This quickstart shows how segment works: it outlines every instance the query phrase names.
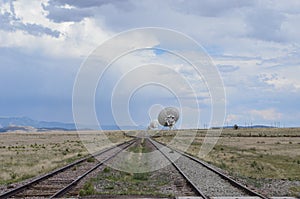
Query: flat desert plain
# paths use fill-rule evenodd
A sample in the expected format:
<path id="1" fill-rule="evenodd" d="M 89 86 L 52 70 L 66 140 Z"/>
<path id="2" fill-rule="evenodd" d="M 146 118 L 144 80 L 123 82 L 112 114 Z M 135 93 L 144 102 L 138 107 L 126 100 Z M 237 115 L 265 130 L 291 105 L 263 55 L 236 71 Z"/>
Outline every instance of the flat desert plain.
<path id="1" fill-rule="evenodd" d="M 216 138 L 216 144 L 210 152 L 204 157 L 199 157 L 199 152 L 208 131 L 204 129 L 192 130 L 149 131 L 150 134 L 156 135 L 155 139 L 167 144 L 172 143 L 178 149 L 185 149 L 185 151 L 210 163 L 221 169 L 222 171 L 262 192 L 270 193 L 277 196 L 284 195 L 299 196 L 300 192 L 300 128 L 276 128 L 254 129 L 253 128 L 236 130 L 230 129 L 223 129 L 220 137 Z M 77 132 L 67 131 L 51 131 L 47 132 L 9 132 L 0 134 L 0 187 L 4 187 L 12 183 L 18 182 L 39 175 L 43 174 L 81 158 L 86 155 L 100 150 L 121 142 L 131 139 L 127 136 L 128 132 L 118 131 L 81 131 Z M 134 133 L 130 130 L 130 134 Z"/>
<path id="2" fill-rule="evenodd" d="M 81 158 L 84 156 L 115 144 L 130 139 L 125 136 L 123 132 L 108 131 L 104 132 L 100 131 L 50 131 L 48 132 L 14 132 L 0 133 L 0 185 L 8 184 L 30 178 L 38 175 L 43 174 Z"/>
<path id="3" fill-rule="evenodd" d="M 216 166 L 232 176 L 262 192 L 271 193 L 277 196 L 281 195 L 284 196 L 288 195 L 300 197 L 300 128 L 259 128 L 255 129 L 249 128 L 236 130 L 230 129 L 223 129 L 220 137 L 216 138 L 212 136 L 216 141 L 216 144 L 210 152 L 202 158 L 199 154 L 201 144 L 202 145 L 206 135 L 210 133 L 206 130 L 192 130 L 193 132 L 186 132 L 180 129 L 177 133 L 170 131 L 152 132 L 158 136 L 157 140 L 176 147 L 178 149 L 184 150 L 190 154 L 206 161 Z M 187 139 L 188 136 L 194 136 L 190 144 L 191 139 Z"/>

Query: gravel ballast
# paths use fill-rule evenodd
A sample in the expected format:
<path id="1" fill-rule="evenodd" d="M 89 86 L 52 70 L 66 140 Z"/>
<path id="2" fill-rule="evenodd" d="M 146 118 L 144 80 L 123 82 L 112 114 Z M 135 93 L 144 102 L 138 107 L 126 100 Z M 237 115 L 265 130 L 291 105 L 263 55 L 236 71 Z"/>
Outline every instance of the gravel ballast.
<path id="1" fill-rule="evenodd" d="M 190 179 L 206 196 L 212 197 L 229 196 L 233 197 L 238 196 L 249 196 L 245 192 L 235 187 L 215 173 L 196 162 L 184 156 L 177 152 L 165 147 L 158 143 L 154 142 L 155 145 L 160 148 L 162 152 L 172 160 Z"/>

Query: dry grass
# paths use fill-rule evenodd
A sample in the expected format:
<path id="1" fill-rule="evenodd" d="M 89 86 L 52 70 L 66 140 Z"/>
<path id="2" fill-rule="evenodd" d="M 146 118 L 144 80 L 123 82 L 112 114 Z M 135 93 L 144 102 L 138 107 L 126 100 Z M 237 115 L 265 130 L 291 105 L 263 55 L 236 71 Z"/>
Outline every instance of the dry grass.
<path id="1" fill-rule="evenodd" d="M 294 128 L 292 129 L 241 129 L 237 130 L 225 129 L 214 148 L 204 159 L 221 168 L 224 169 L 237 176 L 255 179 L 259 179 L 268 178 L 277 179 L 300 180 L 300 129 Z M 188 149 L 188 153 L 198 156 L 199 151 L 204 139 L 205 131 L 203 130 L 199 130 L 192 144 Z M 161 142 L 168 143 L 172 140 L 178 143 L 184 143 L 184 139 L 173 139 L 176 134 L 181 132 L 172 131 L 172 132 L 163 133 L 165 136 L 157 138 Z M 184 144 L 179 144 L 179 148 Z"/>
<path id="2" fill-rule="evenodd" d="M 90 131 L 82 131 L 78 134 L 77 132 L 53 131 L 51 132 L 34 132 L 30 133 L 26 132 L 17 132 L 1 133 L 0 136 L 0 184 L 6 184 L 19 181 L 41 174 L 48 172 L 56 168 L 67 164 L 86 155 L 90 152 L 94 152 L 110 146 L 114 144 L 129 139 L 124 136 L 122 132 L 117 132 L 112 131 L 108 132 Z M 84 145 L 95 146 L 93 149 L 91 146 L 89 152 Z M 109 140 L 105 139 L 107 135 Z"/>
<path id="3" fill-rule="evenodd" d="M 52 132 L 34 132 L 30 133 L 26 132 L 13 132 L 0 134 L 0 184 L 6 184 L 18 181 L 47 172 L 82 157 L 90 152 L 97 151 L 110 146 L 116 143 L 130 139 L 123 134 L 127 132 L 113 131 L 107 131 L 103 132 L 95 131 L 83 131 L 79 133 L 75 132 L 54 131 Z M 225 129 L 222 134 L 213 150 L 204 159 L 231 173 L 236 176 L 249 179 L 263 179 L 268 178 L 277 179 L 300 180 L 300 129 L 245 129 L 233 130 Z M 191 136 L 191 132 L 197 134 L 194 140 L 187 152 L 197 156 L 204 139 L 206 132 L 205 130 L 178 130 L 176 131 L 151 131 L 152 134 L 164 135 L 156 139 L 168 143 L 172 140 L 178 143 L 185 143 L 187 138 Z M 173 139 L 176 134 L 179 139 Z M 291 188 L 298 190 L 297 186 Z M 88 145 L 88 151 L 84 145 Z"/>

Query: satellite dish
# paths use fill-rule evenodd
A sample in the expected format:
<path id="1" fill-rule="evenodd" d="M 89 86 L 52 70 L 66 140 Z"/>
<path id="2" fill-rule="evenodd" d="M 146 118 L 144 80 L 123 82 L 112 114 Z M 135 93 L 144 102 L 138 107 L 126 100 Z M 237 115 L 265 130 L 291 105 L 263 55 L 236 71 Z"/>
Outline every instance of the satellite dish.
<path id="1" fill-rule="evenodd" d="M 159 125 L 157 120 L 153 120 L 155 121 L 151 121 L 148 127 L 148 129 L 154 129 L 158 128 L 158 124 Z"/>
<path id="2" fill-rule="evenodd" d="M 166 107 L 159 113 L 158 117 L 158 121 L 162 126 L 169 127 L 171 130 L 172 128 L 178 120 L 179 118 L 179 112 L 176 108 L 172 107 Z"/>

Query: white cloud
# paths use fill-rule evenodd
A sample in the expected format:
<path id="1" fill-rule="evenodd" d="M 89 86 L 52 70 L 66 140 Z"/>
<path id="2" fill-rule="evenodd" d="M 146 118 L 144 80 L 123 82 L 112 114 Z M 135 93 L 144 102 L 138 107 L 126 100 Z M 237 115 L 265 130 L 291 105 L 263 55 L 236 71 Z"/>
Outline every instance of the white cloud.
<path id="1" fill-rule="evenodd" d="M 42 7 L 42 4 L 47 2 L 47 0 L 37 1 L 35 0 L 31 1 L 21 0 L 17 0 L 19 1 L 14 1 L 13 4 L 16 16 L 22 20 L 22 22 L 26 23 L 41 24 L 48 27 L 52 25 L 53 27 L 49 27 L 51 28 L 55 28 L 54 27 L 53 24 L 45 17 L 47 15 L 46 14 Z"/>
<path id="2" fill-rule="evenodd" d="M 94 18 L 86 18 L 79 22 L 70 22 L 56 23 L 47 19 L 47 12 L 43 9 L 42 4 L 47 4 L 47 0 L 41 1 L 23 1 L 15 1 L 10 4 L 8 3 L 4 4 L 5 6 L 1 9 L 1 13 L 10 13 L 11 26 L 13 27 L 17 19 L 17 25 L 11 30 L 0 30 L 1 47 L 17 47 L 32 51 L 38 51 L 53 56 L 57 56 L 61 57 L 68 56 L 74 57 L 87 56 L 95 47 L 108 38 L 111 34 L 110 32 L 105 30 L 99 25 L 99 21 L 96 22 Z M 53 37 L 51 31 L 54 31 L 56 35 L 59 33 L 58 37 Z M 51 34 L 46 34 L 42 31 L 47 31 Z M 32 30 L 32 28 L 37 28 L 37 30 Z M 39 32 L 32 32 L 34 31 L 41 31 Z"/>
<path id="3" fill-rule="evenodd" d="M 233 114 L 229 114 L 226 116 L 226 120 L 224 120 L 228 123 L 236 122 L 239 121 L 240 117 L 239 115 Z"/>
<path id="4" fill-rule="evenodd" d="M 289 91 L 296 92 L 300 89 L 300 83 L 298 79 L 293 79 L 279 76 L 277 73 L 272 73 L 274 74 L 260 74 L 259 77 L 261 81 L 271 86 L 277 90 L 285 90 Z"/>
<path id="5" fill-rule="evenodd" d="M 286 44 L 248 38 L 247 35 L 251 33 L 247 28 L 249 25 L 245 15 L 250 15 L 248 18 L 252 20 L 253 24 L 264 27 L 265 24 L 270 24 L 269 21 L 254 20 L 250 13 L 241 11 L 248 10 L 256 10 L 256 8 L 261 6 L 254 3 L 243 3 L 232 1 L 217 6 L 209 2 L 193 2 L 182 5 L 182 2 L 177 2 L 171 7 L 165 7 L 164 12 L 153 14 L 155 7 L 163 7 L 169 2 L 160 2 L 156 5 L 147 1 L 143 2 L 131 2 L 130 12 L 126 9 L 126 5 L 118 2 L 114 3 L 98 3 L 86 10 L 86 5 L 81 5 L 81 3 L 75 3 L 61 4 L 50 1 L 50 5 L 47 0 L 39 1 L 20 1 L 13 2 L 15 9 L 16 17 L 19 17 L 23 23 L 39 24 L 51 29 L 61 32 L 64 38 L 63 42 L 68 42 L 68 39 L 73 40 L 77 48 L 82 48 L 85 52 L 86 46 L 82 43 L 87 43 L 89 46 L 94 43 L 99 43 L 117 29 L 125 30 L 129 28 L 144 26 L 162 26 L 168 28 L 174 28 L 178 30 L 182 30 L 196 39 L 201 43 L 205 45 L 220 45 L 224 51 L 224 54 L 238 56 L 261 57 L 264 59 L 276 58 L 286 52 Z M 56 23 L 47 17 L 53 10 L 45 10 L 42 5 L 49 6 L 49 5 L 61 8 L 67 5 L 72 7 L 76 6 L 77 11 L 81 9 L 89 13 L 89 17 L 83 17 L 84 22 L 78 21 Z M 283 26 L 282 31 L 288 32 L 282 35 L 286 37 L 293 34 L 292 38 L 298 38 L 299 31 L 295 30 L 295 24 L 299 20 L 294 20 L 296 15 L 292 13 L 286 18 L 282 19 Z M 276 11 L 287 10 L 286 6 L 276 2 L 274 6 L 277 10 L 271 12 L 270 16 L 276 15 Z M 220 10 L 214 17 L 207 15 L 207 13 L 212 13 L 214 9 Z M 62 12 L 58 17 L 63 18 L 65 14 Z M 265 14 L 264 9 L 262 9 L 258 12 Z M 75 17 L 81 13 L 74 12 Z M 5 3 L 7 11 L 9 5 Z M 116 12 L 109 12 L 110 8 Z M 273 33 L 263 34 L 266 35 L 273 35 Z M 156 20 L 159 23 L 151 23 Z M 272 10 L 270 7 L 265 10 Z M 292 26 L 293 29 L 287 28 Z M 266 3 L 265 7 L 269 7 Z M 66 18 L 68 13 L 65 13 Z"/>
<path id="6" fill-rule="evenodd" d="M 270 121 L 278 120 L 282 119 L 282 114 L 278 112 L 273 108 L 269 108 L 269 109 L 258 110 L 254 109 L 250 111 L 250 113 L 254 119 L 255 118 L 258 117 L 265 120 Z"/>
<path id="7" fill-rule="evenodd" d="M 7 13 L 12 13 L 12 12 L 10 8 L 10 4 L 8 3 L 0 2 L 1 7 L 0 8 L 0 13 L 3 14 L 9 12 Z"/>
<path id="8" fill-rule="evenodd" d="M 221 71 L 227 93 L 229 112 L 234 114 L 228 115 L 227 121 L 244 120 L 250 120 L 246 113 L 252 110 L 251 115 L 270 118 L 273 113 L 276 117 L 286 112 L 283 104 L 291 101 L 288 96 L 299 97 L 300 82 L 299 78 L 300 72 L 300 28 L 299 24 L 300 16 L 299 2 L 293 1 L 259 1 L 243 2 L 232 0 L 223 3 L 212 1 L 161 1 L 154 3 L 150 1 L 115 1 L 111 2 L 101 1 L 70 1 L 66 0 L 56 1 L 49 0 L 35 1 L 21 1 L 1 2 L 0 10 L 1 16 L 0 47 L 15 48 L 26 53 L 34 58 L 40 54 L 55 58 L 62 57 L 71 60 L 85 57 L 100 44 L 114 34 L 127 29 L 148 26 L 171 28 L 182 32 L 190 36 L 206 48 Z M 120 66 L 116 72 L 122 73 L 127 71 L 126 64 L 138 65 L 155 61 L 162 64 L 172 64 L 172 68 L 177 72 L 185 75 L 185 78 L 194 84 L 203 80 L 197 76 L 191 68 L 184 64 L 163 54 L 158 57 L 151 51 L 144 54 L 127 55 L 125 60 L 119 59 Z M 144 37 L 131 40 L 123 41 L 123 45 L 142 45 L 150 47 L 157 45 L 161 41 L 148 37 Z M 197 88 L 197 95 L 202 103 L 209 107 L 210 99 L 205 85 L 201 83 Z M 189 98 L 190 94 L 185 87 L 175 84 L 179 92 Z M 267 104 L 271 101 L 279 102 L 276 112 Z M 166 78 L 169 82 L 174 77 L 157 72 L 157 75 Z M 107 49 L 106 56 L 118 49 Z M 173 42 L 175 47 L 182 45 L 178 42 Z M 145 78 L 146 74 L 140 74 L 139 78 Z"/>
<path id="9" fill-rule="evenodd" d="M 59 57 L 85 57 L 94 49 L 106 39 L 108 38 L 110 33 L 103 30 L 99 27 L 95 25 L 94 19 L 87 18 L 79 23 L 75 24 L 68 23 L 68 26 L 62 25 L 64 26 L 60 28 L 63 34 L 63 35 L 58 38 L 53 37 L 49 35 L 43 35 L 37 36 L 25 33 L 24 31 L 20 30 L 12 31 L 14 32 L 0 30 L 0 42 L 1 47 L 16 47 L 28 50 L 33 52 L 38 51 L 47 55 Z"/>

